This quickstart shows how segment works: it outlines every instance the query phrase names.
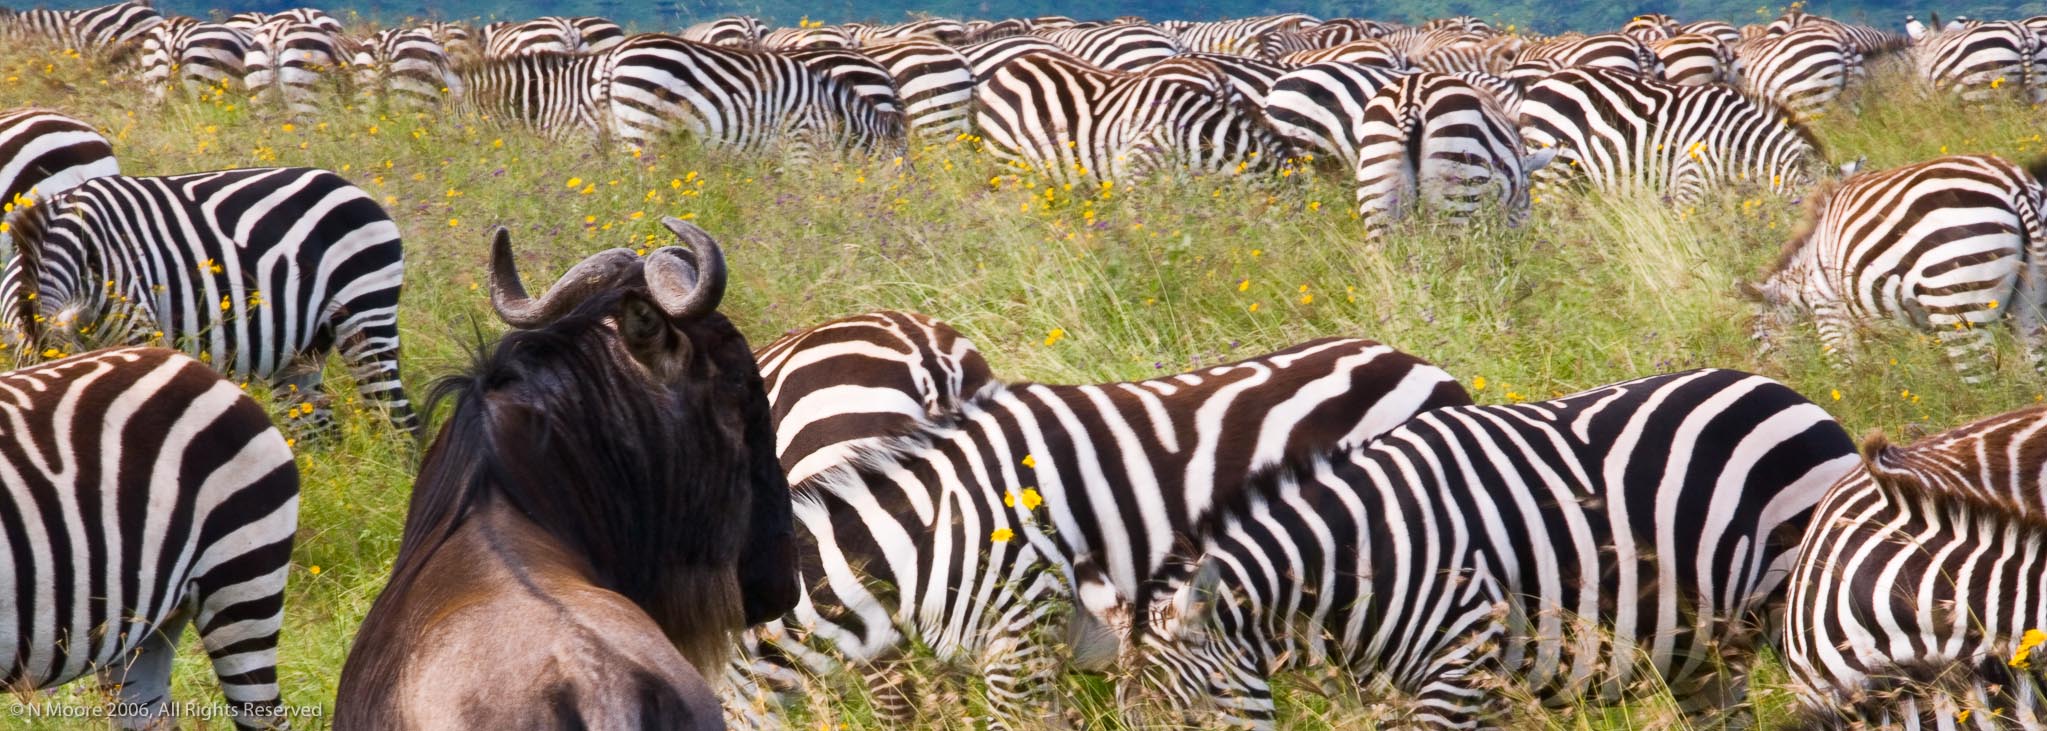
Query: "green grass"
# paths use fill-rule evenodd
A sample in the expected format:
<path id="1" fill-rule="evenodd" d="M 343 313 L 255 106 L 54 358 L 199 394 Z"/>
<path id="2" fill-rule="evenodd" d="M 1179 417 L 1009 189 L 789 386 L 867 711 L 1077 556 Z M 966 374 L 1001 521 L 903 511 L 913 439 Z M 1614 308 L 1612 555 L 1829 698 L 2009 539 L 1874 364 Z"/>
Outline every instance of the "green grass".
<path id="1" fill-rule="evenodd" d="M 2039 401 L 2046 388 L 2003 335 L 1998 371 L 1982 385 L 1963 385 L 1927 336 L 1891 326 L 1874 328 L 1857 363 L 1836 372 L 1822 362 L 1809 326 L 1779 334 L 1777 351 L 1758 357 L 1737 285 L 1770 262 L 1799 215 L 1796 204 L 1755 191 L 1727 191 L 1685 212 L 1654 201 L 1548 196 L 1523 228 L 1408 223 L 1376 245 L 1363 244 L 1343 181 L 1309 175 L 1261 181 L 1171 180 L 1113 191 L 1059 190 L 1004 174 L 968 140 L 919 145 L 906 162 L 852 158 L 819 170 L 794 170 L 676 144 L 638 158 L 579 142 L 552 142 L 470 121 L 335 107 L 307 124 L 232 100 L 145 106 L 138 91 L 70 58 L 12 54 L 0 63 L 0 108 L 35 104 L 63 109 L 108 128 L 128 174 L 166 174 L 255 165 L 309 165 L 337 170 L 380 198 L 406 234 L 408 274 L 402 314 L 406 381 L 415 394 L 463 365 L 470 347 L 501 328 L 489 314 L 482 283 L 490 230 L 509 225 L 529 282 L 544 282 L 587 254 L 608 247 L 668 243 L 660 215 L 691 216 L 725 244 L 733 279 L 724 308 L 756 344 L 833 317 L 883 307 L 921 311 L 952 323 L 978 343 L 997 373 L 1009 379 L 1091 383 L 1177 372 L 1331 335 L 1373 337 L 1432 360 L 1462 378 L 1482 403 L 1542 398 L 1657 372 L 1709 365 L 1757 371 L 1785 381 L 1831 410 L 1852 433 L 1944 428 Z M 379 421 L 343 407 L 341 438 L 300 450 L 305 494 L 281 653 L 285 698 L 294 705 L 329 705 L 357 623 L 382 585 L 394 555 L 417 452 Z M 2044 151 L 2040 114 L 2018 107 L 1966 109 L 1905 90 L 1856 96 L 1816 125 L 1834 157 L 1890 166 L 1946 152 L 1991 152 L 2022 160 Z M 1371 708 L 1350 694 L 1324 699 L 1294 677 L 1282 681 L 1287 728 L 1358 728 Z M 1668 704 L 1651 699 L 1614 712 L 1532 713 L 1529 725 L 1560 729 L 1668 728 Z M 1108 725 L 1114 697 L 1101 678 L 1065 677 L 1059 692 L 1092 725 Z M 878 728 L 854 695 L 819 700 L 804 717 L 809 727 Z M 188 639 L 176 678 L 179 699 L 210 702 L 217 696 L 205 658 Z M 1782 715 L 1781 673 L 1767 672 L 1760 703 L 1765 720 Z M 66 724 L 26 723 L 0 713 L 0 727 L 69 728 Z"/>

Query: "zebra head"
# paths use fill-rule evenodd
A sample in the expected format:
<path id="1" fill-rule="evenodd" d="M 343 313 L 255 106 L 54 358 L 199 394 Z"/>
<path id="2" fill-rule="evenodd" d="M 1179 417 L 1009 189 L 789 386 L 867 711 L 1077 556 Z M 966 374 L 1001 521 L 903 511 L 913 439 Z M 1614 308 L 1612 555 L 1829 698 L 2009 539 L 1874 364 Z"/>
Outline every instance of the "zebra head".
<path id="1" fill-rule="evenodd" d="M 1146 605 L 1141 611 L 1133 610 L 1131 601 L 1106 585 L 1083 583 L 1077 593 L 1083 607 L 1125 639 L 1121 664 L 1129 677 L 1117 685 L 1118 704 L 1141 713 L 1146 709 L 1168 709 L 1188 715 L 1184 722 L 1191 728 L 1230 727 L 1271 728 L 1275 712 L 1268 677 L 1283 654 L 1260 639 L 1256 622 L 1236 589 L 1240 581 L 1224 582 L 1224 563 L 1210 556 L 1168 590 L 1137 601 Z"/>

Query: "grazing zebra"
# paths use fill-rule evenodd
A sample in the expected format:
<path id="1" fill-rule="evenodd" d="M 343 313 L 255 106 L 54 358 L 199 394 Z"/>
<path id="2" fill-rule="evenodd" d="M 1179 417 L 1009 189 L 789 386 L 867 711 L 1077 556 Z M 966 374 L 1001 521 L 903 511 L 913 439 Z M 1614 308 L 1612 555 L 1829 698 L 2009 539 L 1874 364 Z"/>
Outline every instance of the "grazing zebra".
<path id="1" fill-rule="evenodd" d="M 1382 41 L 1374 39 L 1362 39 L 1324 48 L 1300 51 L 1285 55 L 1279 59 L 1279 64 L 1296 68 L 1316 63 L 1337 62 L 1374 66 L 1393 71 L 1406 71 L 1412 69 L 1412 65 L 1402 53 Z"/>
<path id="2" fill-rule="evenodd" d="M 187 94 L 224 89 L 231 84 L 240 83 L 245 74 L 245 63 L 255 40 L 248 32 L 225 24 L 203 23 L 180 17 L 155 26 L 145 36 L 141 50 L 142 78 L 153 100 L 162 100 L 174 83 Z"/>
<path id="3" fill-rule="evenodd" d="M 1838 35 L 1823 27 L 1803 27 L 1781 35 L 1767 36 L 1744 43 L 1736 50 L 1742 64 L 1741 82 L 1750 92 L 1775 102 L 1801 121 L 1816 118 L 1844 92 L 1851 79 L 1861 74 L 1862 57 L 1843 42 Z"/>
<path id="4" fill-rule="evenodd" d="M 975 79 L 971 63 L 961 52 L 940 43 L 926 40 L 910 40 L 864 47 L 859 51 L 884 67 L 893 78 L 910 133 L 927 140 L 949 140 L 969 131 L 971 103 Z"/>
<path id="5" fill-rule="evenodd" d="M 10 489 L 0 492 L 0 543 L 8 601 L 0 605 L 0 623 L 10 640 L 0 644 L 0 680 L 16 691 L 52 688 L 94 672 L 130 707 L 118 713 L 124 727 L 169 727 L 171 670 L 186 623 L 194 623 L 239 729 L 269 728 L 284 721 L 275 663 L 290 555 L 297 524 L 299 477 L 292 452 L 261 406 L 214 371 L 183 354 L 154 347 L 101 350 L 0 374 L 8 428 L 0 452 Z"/>
<path id="6" fill-rule="evenodd" d="M 0 17 L 0 36 L 17 41 L 35 39 L 77 50 L 82 53 L 106 53 L 138 39 L 151 28 L 164 21 L 163 17 L 145 2 L 122 2 L 84 10 L 63 11 L 38 8 L 19 12 L 9 17 Z"/>
<path id="7" fill-rule="evenodd" d="M 1662 78 L 1664 70 L 1657 54 L 1644 42 L 1623 34 L 1599 34 L 1573 40 L 1531 45 L 1513 59 L 1517 64 L 1529 61 L 1549 61 L 1561 68 L 1600 68 L 1624 71 L 1655 79 Z"/>
<path id="8" fill-rule="evenodd" d="M 787 158 L 799 164 L 814 158 L 817 151 L 844 146 L 855 149 L 884 149 L 893 146 L 900 155 L 904 141 L 902 114 L 875 108 L 849 84 L 841 84 L 789 55 L 738 50 L 693 43 L 669 36 L 641 35 L 606 52 L 610 122 L 623 143 L 648 148 L 655 138 L 678 130 L 705 145 L 757 153 L 777 144 L 787 144 Z M 863 57 L 851 57 L 871 66 Z"/>
<path id="9" fill-rule="evenodd" d="M 1199 174 L 1273 171 L 1290 153 L 1285 144 L 1258 121 L 1259 115 L 1237 92 L 1225 73 L 1212 67 L 1207 83 L 1189 82 L 1186 64 L 1174 64 L 1161 75 L 1108 72 L 1069 56 L 1030 54 L 1007 61 L 976 86 L 974 98 L 975 123 L 999 161 L 1034 170 L 1065 183 L 1133 182 L 1165 169 L 1181 168 Z"/>
<path id="10" fill-rule="evenodd" d="M 1039 36 L 1081 59 L 1101 69 L 1115 71 L 1133 72 L 1185 51 L 1172 36 L 1160 29 L 1147 26 L 1105 26 L 1086 28 L 1071 28 L 1039 33 Z"/>
<path id="11" fill-rule="evenodd" d="M 2001 93 L 2019 94 L 2030 103 L 2047 102 L 2047 57 L 2043 57 L 2043 38 L 2031 29 L 2015 22 L 1992 22 L 1954 31 L 1944 32 L 1916 48 L 1915 59 L 1919 77 L 1936 90 L 1954 92 L 1967 102 L 1983 102 Z"/>
<path id="12" fill-rule="evenodd" d="M 959 50 L 968 61 L 976 81 L 987 79 L 994 69 L 1014 58 L 1027 54 L 1047 54 L 1059 56 L 1073 56 L 1061 47 L 1034 36 L 1013 36 L 969 45 Z M 1085 62 L 1073 57 L 1078 62 Z"/>
<path id="13" fill-rule="evenodd" d="M 778 51 L 824 49 L 849 49 L 855 47 L 851 37 L 843 29 L 832 27 L 817 27 L 815 28 L 780 28 L 772 30 L 763 36 L 759 44 L 761 48 Z"/>
<path id="14" fill-rule="evenodd" d="M 516 24 L 496 23 L 484 27 L 482 41 L 486 58 L 501 59 L 517 56 L 556 53 L 560 54 L 579 53 L 585 50 L 577 26 L 571 18 L 547 16 Z"/>
<path id="15" fill-rule="evenodd" d="M 340 63 L 347 58 L 340 37 L 319 25 L 292 21 L 271 21 L 257 28 L 253 35 L 250 54 L 246 60 L 245 84 L 251 96 L 259 100 L 281 102 L 295 116 L 308 116 L 317 112 L 318 86 L 327 72 L 340 68 Z"/>
<path id="16" fill-rule="evenodd" d="M 399 379 L 400 340 L 396 316 L 404 266 L 398 228 L 369 194 L 328 171 L 301 168 L 261 168 L 158 177 L 100 177 L 7 217 L 13 254 L 0 274 L 0 319 L 16 347 L 35 353 L 46 347 L 77 351 L 98 344 L 171 343 L 236 379 L 265 378 L 281 389 L 308 434 L 324 430 L 332 420 L 320 382 L 327 352 L 338 348 L 366 401 L 382 405 L 395 427 L 412 431 L 419 424 Z"/>
<path id="17" fill-rule="evenodd" d="M 1804 712 L 1801 728 L 2036 729 L 2047 723 L 2047 701 L 2038 667 L 2038 633 L 2047 628 L 2047 604 L 2039 589 L 2046 581 L 2047 513 L 2043 513 L 2043 469 L 2047 469 L 2047 408 L 2035 407 L 1989 418 L 1899 448 L 1877 434 L 1864 445 L 1865 468 L 1845 475 L 1819 506 L 1788 584 L 1789 601 L 1784 657 Z"/>
<path id="18" fill-rule="evenodd" d="M 1276 134 L 1299 150 L 1326 154 L 1348 174 L 1355 175 L 1359 165 L 1358 136 L 1364 122 L 1365 109 L 1378 91 L 1402 77 L 1404 73 L 1373 66 L 1339 62 L 1322 62 L 1308 65 L 1290 72 L 1276 80 L 1266 98 L 1263 109 L 1267 124 Z"/>
<path id="19" fill-rule="evenodd" d="M 903 103 L 896 90 L 894 78 L 889 69 L 878 61 L 860 52 L 842 49 L 816 49 L 778 52 L 784 56 L 796 59 L 814 72 L 836 84 L 848 88 L 878 114 L 894 119 L 898 134 L 905 125 L 905 113 Z"/>
<path id="20" fill-rule="evenodd" d="M 427 32 L 443 49 L 454 68 L 461 69 L 482 61 L 484 56 L 482 47 L 469 27 L 457 22 L 437 21 L 422 24 L 417 29 Z"/>
<path id="21" fill-rule="evenodd" d="M 781 626 L 767 628 L 775 650 L 822 673 L 847 660 L 865 669 L 879 707 L 894 713 L 910 706 L 908 682 L 900 673 L 905 641 L 922 642 L 949 660 L 975 660 L 987 682 L 994 727 L 1005 727 L 1037 711 L 1050 649 L 1039 645 L 1041 627 L 1084 558 L 1089 571 L 1130 595 L 1144 595 L 1169 552 L 1217 506 L 1230 502 L 1250 475 L 1290 459 L 1341 445 L 1359 444 L 1430 408 L 1469 402 L 1461 387 L 1441 369 L 1372 341 L 1328 338 L 1242 362 L 1149 381 L 1091 386 L 987 385 L 945 422 L 884 444 L 865 446 L 838 467 L 796 486 L 799 556 L 808 594 Z M 942 499 L 950 508 L 927 510 Z"/>
<path id="22" fill-rule="evenodd" d="M 1658 41 L 1667 40 L 1682 34 L 1679 23 L 1670 15 L 1658 13 L 1649 13 L 1636 16 L 1622 26 L 1620 33 L 1646 44 L 1652 44 Z"/>
<path id="23" fill-rule="evenodd" d="M 278 24 L 290 23 L 314 25 L 336 35 L 341 35 L 346 31 L 340 21 L 324 11 L 316 8 L 300 7 L 265 16 L 262 22 Z"/>
<path id="24" fill-rule="evenodd" d="M 1740 706 L 1755 645 L 1767 637 L 1806 519 L 1831 483 L 1855 467 L 1854 445 L 1827 412 L 1776 381 L 1736 371 L 1702 370 L 1637 379 L 1541 403 L 1453 407 L 1429 411 L 1363 445 L 1342 449 L 1253 480 L 1206 531 L 1194 564 L 1173 570 L 1176 587 L 1145 602 L 1126 602 L 1083 581 L 1079 593 L 1108 624 L 1131 637 L 1127 663 L 1147 689 L 1163 694 L 1174 707 L 1222 712 L 1232 726 L 1274 727 L 1269 675 L 1287 667 L 1335 666 L 1361 684 L 1383 683 L 1413 700 L 1403 728 L 1473 728 L 1503 710 L 1496 682 L 1531 690 L 1551 704 L 1618 700 L 1652 677 L 1695 719 Z"/>
<path id="25" fill-rule="evenodd" d="M 1719 83 L 1734 84 L 1740 80 L 1733 48 L 1714 36 L 1703 34 L 1682 34 L 1651 42 L 1649 46 L 1664 69 L 1663 76 L 1666 81 L 1678 86 L 1700 86 Z"/>
<path id="26" fill-rule="evenodd" d="M 381 92 L 386 100 L 396 107 L 415 109 L 437 108 L 446 97 L 460 94 L 461 85 L 455 74 L 452 61 L 443 47 L 425 30 L 390 29 L 380 32 L 362 47 L 354 63 L 360 92 L 366 95 L 374 91 Z"/>
<path id="27" fill-rule="evenodd" d="M 927 428 L 995 380 L 979 350 L 949 325 L 919 314 L 885 310 L 838 319 L 780 338 L 754 352 L 766 386 L 777 437 L 777 454 L 791 483 L 798 484 L 833 466 L 847 462 L 859 443 Z"/>
<path id="28" fill-rule="evenodd" d="M 610 61 L 604 55 L 539 54 L 487 60 L 461 68 L 456 77 L 465 94 L 460 99 L 465 108 L 496 123 L 517 122 L 553 140 L 565 140 L 579 134 L 602 140 L 614 135 L 607 91 L 600 82 Z"/>
<path id="29" fill-rule="evenodd" d="M 1522 135 L 1532 149 L 1560 147 L 1557 162 L 1536 173 L 1538 188 L 1581 175 L 1597 189 L 1612 192 L 1659 192 L 1681 206 L 1696 202 L 1711 187 L 1742 179 L 1765 184 L 1777 194 L 1811 184 L 1823 158 L 1817 140 L 1783 110 L 1753 101 L 1724 86 L 1684 87 L 1609 69 L 1565 69 L 1529 87 L 1520 109 Z"/>
<path id="30" fill-rule="evenodd" d="M 1473 16 L 1462 15 L 1445 18 L 1432 19 L 1419 26 L 1418 30 L 1425 32 L 1434 31 L 1451 31 L 1467 34 L 1489 36 L 1497 34 L 1496 30 L 1487 22 Z"/>
<path id="31" fill-rule="evenodd" d="M 1192 23 L 1174 32 L 1175 39 L 1184 51 L 1245 56 L 1260 56 L 1263 39 L 1270 34 L 1294 32 L 1313 27 L 1315 22 L 1312 17 L 1298 13 L 1282 14 L 1220 21 Z"/>
<path id="32" fill-rule="evenodd" d="M 628 38 L 620 24 L 601 17 L 581 16 L 568 19 L 575 29 L 579 42 L 579 50 L 583 52 L 600 52 L 618 45 Z"/>
<path id="33" fill-rule="evenodd" d="M 10 209 L 24 202 L 48 200 L 93 178 L 119 175 L 120 169 L 109 141 L 89 124 L 57 112 L 38 109 L 21 109 L 0 113 L 0 201 Z"/>
<path id="34" fill-rule="evenodd" d="M 1358 208 L 1367 240 L 1375 238 L 1416 204 L 1445 213 L 1451 221 L 1463 223 L 1485 203 L 1500 205 L 1511 224 L 1525 221 L 1530 201 L 1527 173 L 1546 165 L 1556 154 L 1554 147 L 1525 155 L 1516 126 L 1487 93 L 1455 76 L 1425 72 L 1403 77 L 1380 89 L 1368 102 L 1358 132 L 1358 161 L 1354 172 Z"/>
<path id="35" fill-rule="evenodd" d="M 1144 73 L 1151 76 L 1171 75 L 1176 68 L 1185 69 L 1189 78 L 1208 79 L 1216 70 L 1221 72 L 1244 100 L 1253 106 L 1263 108 L 1267 95 L 1279 79 L 1296 67 L 1236 55 L 1208 53 L 1186 53 L 1162 61 L 1147 68 Z"/>
<path id="36" fill-rule="evenodd" d="M 767 29 L 758 19 L 751 16 L 729 16 L 696 24 L 682 30 L 679 36 L 685 40 L 711 45 L 748 50 L 757 50 Z"/>
<path id="37" fill-rule="evenodd" d="M 1981 380 L 1980 369 L 1994 354 L 1989 327 L 2009 314 L 2030 358 L 2035 359 L 2047 301 L 2047 194 L 2036 175 L 1991 155 L 1948 156 L 1896 169 L 1863 173 L 1842 181 L 1836 190 L 1810 193 L 1807 227 L 1786 244 L 1783 255 L 1756 292 L 1771 309 L 1763 323 L 1793 312 L 1811 313 L 1828 357 L 1838 362 L 1851 356 L 1857 322 L 1890 319 L 1933 330 L 1966 381 Z"/>

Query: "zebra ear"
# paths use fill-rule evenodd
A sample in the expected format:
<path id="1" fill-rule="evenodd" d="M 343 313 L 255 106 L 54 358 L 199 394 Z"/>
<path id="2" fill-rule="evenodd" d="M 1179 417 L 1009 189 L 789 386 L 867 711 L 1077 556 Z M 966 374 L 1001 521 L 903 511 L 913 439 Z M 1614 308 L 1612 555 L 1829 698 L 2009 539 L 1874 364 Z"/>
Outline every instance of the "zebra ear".
<path id="1" fill-rule="evenodd" d="M 1861 170 L 1867 163 L 1867 156 L 1860 156 L 1855 159 L 1840 165 L 1839 170 L 1843 176 L 1850 176 L 1855 174 Z"/>
<path id="2" fill-rule="evenodd" d="M 1524 174 L 1533 172 L 1551 163 L 1559 152 L 1559 148 L 1552 146 L 1537 149 L 1524 156 L 1522 160 L 1522 169 Z"/>
<path id="3" fill-rule="evenodd" d="M 1218 561 L 1211 558 L 1202 561 L 1195 574 L 1178 593 L 1175 601 L 1177 618 L 1182 628 L 1205 626 L 1213 615 L 1221 579 L 1222 567 Z"/>

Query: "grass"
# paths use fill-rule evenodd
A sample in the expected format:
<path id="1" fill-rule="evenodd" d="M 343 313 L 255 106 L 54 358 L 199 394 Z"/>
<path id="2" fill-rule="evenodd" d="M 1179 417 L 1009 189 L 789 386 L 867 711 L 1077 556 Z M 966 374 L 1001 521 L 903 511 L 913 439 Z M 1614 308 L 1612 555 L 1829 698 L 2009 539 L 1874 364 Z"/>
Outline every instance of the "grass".
<path id="1" fill-rule="evenodd" d="M 406 381 L 415 394 L 463 365 L 471 347 L 501 328 L 488 312 L 483 281 L 489 231 L 509 226 L 529 282 L 543 282 L 594 250 L 667 244 L 660 215 L 691 217 L 724 242 L 734 278 L 724 307 L 756 344 L 833 317 L 883 307 L 921 311 L 952 323 L 978 343 L 997 373 L 1013 380 L 1092 383 L 1188 370 L 1328 335 L 1368 336 L 1430 359 L 1462 378 L 1482 403 L 1540 399 L 1646 374 L 1708 365 L 1756 371 L 1783 380 L 1831 410 L 1852 433 L 1941 429 L 2039 401 L 2047 387 L 2001 333 L 1999 369 L 1981 385 L 1962 385 L 1930 337 L 1894 326 L 1872 328 L 1859 361 L 1837 372 L 1823 363 L 1809 326 L 1779 334 L 1777 350 L 1758 356 L 1737 282 L 1754 278 L 1798 221 L 1796 204 L 1758 191 L 1724 191 L 1692 209 L 1586 194 L 1547 197 L 1522 228 L 1483 222 L 1468 229 L 1414 220 L 1373 246 L 1362 244 L 1347 185 L 1326 175 L 1256 181 L 1163 180 L 1130 189 L 1064 190 L 1005 174 L 968 139 L 919 144 L 906 161 L 852 157 L 814 170 L 779 170 L 773 160 L 742 159 L 678 144 L 635 156 L 465 120 L 334 106 L 312 121 L 291 121 L 232 97 L 148 107 L 136 88 L 63 54 L 10 53 L 0 64 L 0 107 L 35 105 L 60 108 L 107 128 L 128 174 L 167 174 L 257 165 L 305 165 L 335 169 L 381 199 L 406 234 L 408 283 L 401 312 Z M 374 418 L 343 408 L 340 438 L 301 449 L 304 500 L 281 651 L 283 689 L 291 705 L 329 706 L 355 627 L 386 578 L 398 540 L 417 450 Z M 1878 78 L 1815 125 L 1834 158 L 1890 166 L 1949 152 L 1992 152 L 2021 161 L 2046 151 L 2039 113 L 2020 107 L 1963 108 Z M 1360 728 L 1371 707 L 1347 693 L 1324 699 L 1300 678 L 1281 679 L 1286 728 Z M 1668 728 L 1668 704 L 1652 699 L 1617 711 L 1530 715 L 1530 725 L 1558 729 Z M 1110 725 L 1113 695 L 1102 679 L 1076 675 L 1061 679 L 1061 692 L 1090 725 Z M 819 699 L 803 717 L 809 727 L 875 728 L 857 695 Z M 188 638 L 177 670 L 176 697 L 207 703 L 218 697 L 205 658 Z M 1766 668 L 1759 703 L 1766 723 L 1785 709 L 1780 673 Z M 69 728 L 81 725 L 0 716 L 0 727 Z"/>

